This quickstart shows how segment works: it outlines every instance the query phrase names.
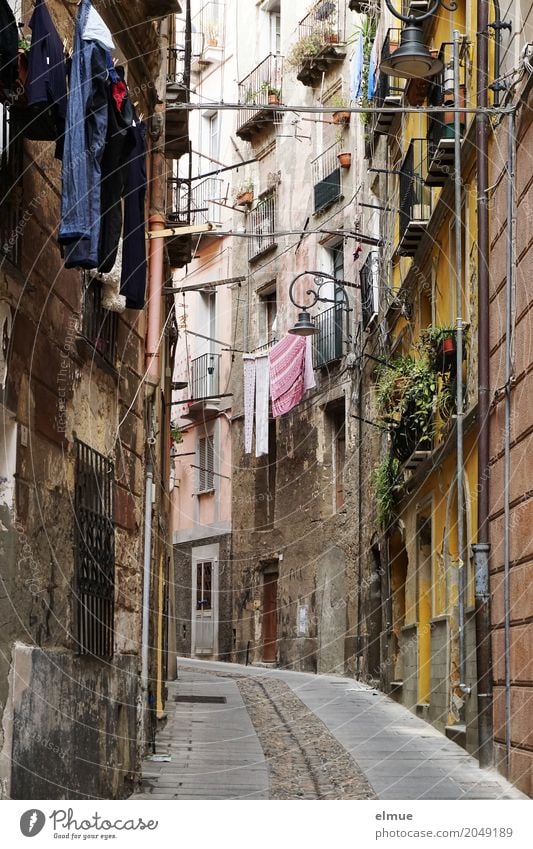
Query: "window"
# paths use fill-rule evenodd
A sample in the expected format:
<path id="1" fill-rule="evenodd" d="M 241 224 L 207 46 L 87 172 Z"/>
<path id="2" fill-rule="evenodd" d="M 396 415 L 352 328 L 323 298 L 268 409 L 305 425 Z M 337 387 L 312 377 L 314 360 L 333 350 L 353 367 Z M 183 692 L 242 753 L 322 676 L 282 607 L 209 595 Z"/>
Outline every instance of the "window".
<path id="1" fill-rule="evenodd" d="M 260 530 L 270 529 L 274 526 L 275 508 L 276 483 L 277 449 L 276 420 L 269 421 L 269 432 L 268 436 L 269 444 L 268 454 L 258 458 L 255 475 L 255 529 Z"/>
<path id="2" fill-rule="evenodd" d="M 209 117 L 209 154 L 211 159 L 218 160 L 220 152 L 220 138 L 219 117 L 219 113 L 217 112 Z"/>
<path id="3" fill-rule="evenodd" d="M 336 510 L 341 509 L 345 502 L 345 489 L 344 485 L 346 454 L 346 441 L 345 408 L 344 401 L 331 406 L 327 410 L 327 414 L 329 421 L 332 439 L 332 457 L 333 475 L 335 490 L 335 504 Z"/>
<path id="4" fill-rule="evenodd" d="M 265 346 L 269 347 L 273 342 L 277 341 L 277 326 L 278 322 L 277 317 L 278 313 L 276 288 L 260 297 L 259 329 L 258 338 L 259 347 Z"/>
<path id="5" fill-rule="evenodd" d="M 0 257 L 7 257 L 13 264 L 18 265 L 21 255 L 21 235 L 17 231 L 22 211 L 22 160 L 23 150 L 21 133 L 14 133 L 10 110 L 4 105 L 0 103 L 0 204 L 2 211 L 0 218 Z"/>
<path id="6" fill-rule="evenodd" d="M 212 610 L 212 563 L 211 561 L 197 563 L 196 609 L 204 612 Z"/>
<path id="7" fill-rule="evenodd" d="M 102 305 L 102 285 L 98 279 L 84 272 L 84 280 L 82 332 L 84 337 L 98 353 L 109 363 L 114 366 L 116 359 L 116 350 L 118 319 L 118 313 L 107 311 Z"/>
<path id="8" fill-rule="evenodd" d="M 111 461 L 82 442 L 76 440 L 75 501 L 75 581 L 76 603 L 76 631 L 79 654 L 101 657 L 111 657 L 113 653 L 114 583 L 115 564 L 113 506 L 114 467 Z"/>
<path id="9" fill-rule="evenodd" d="M 214 437 L 210 435 L 198 439 L 198 464 L 199 468 L 198 489 L 199 493 L 214 490 Z"/>
<path id="10" fill-rule="evenodd" d="M 270 14 L 270 52 L 275 55 L 281 55 L 281 16 L 279 10 Z"/>

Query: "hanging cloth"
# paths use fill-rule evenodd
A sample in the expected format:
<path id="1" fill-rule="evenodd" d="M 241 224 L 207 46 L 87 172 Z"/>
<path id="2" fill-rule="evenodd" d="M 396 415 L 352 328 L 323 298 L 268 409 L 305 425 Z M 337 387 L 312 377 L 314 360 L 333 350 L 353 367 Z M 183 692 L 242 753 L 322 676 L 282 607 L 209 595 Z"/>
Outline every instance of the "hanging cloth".
<path id="1" fill-rule="evenodd" d="M 254 399 L 255 387 L 256 367 L 255 358 L 251 355 L 243 355 L 244 398 L 244 449 L 245 453 L 250 454 L 252 450 L 254 411 Z"/>
<path id="2" fill-rule="evenodd" d="M 269 454 L 269 364 L 268 353 L 256 356 L 256 383 L 255 394 L 256 408 L 255 412 L 256 434 L 256 457 Z"/>
<path id="3" fill-rule="evenodd" d="M 70 90 L 68 102 L 62 175 L 62 196 L 59 240 L 65 250 L 65 266 L 91 269 L 98 266 L 98 251 L 100 231 L 101 210 L 100 184 L 102 159 L 107 135 L 108 113 L 106 51 L 97 41 L 85 41 L 83 36 L 91 6 L 90 0 L 81 0 L 76 22 L 70 81 Z"/>
<path id="4" fill-rule="evenodd" d="M 147 267 L 146 246 L 145 198 L 146 192 L 146 152 L 145 129 L 143 123 L 136 123 L 134 130 L 135 145 L 128 161 L 125 186 L 122 267 L 121 294 L 125 295 L 127 308 L 144 309 Z"/>
<path id="5" fill-rule="evenodd" d="M 377 74 L 378 58 L 378 42 L 375 38 L 372 48 L 369 60 L 367 92 L 367 96 L 369 100 L 373 99 L 375 91 Z"/>
<path id="6" fill-rule="evenodd" d="M 25 86 L 27 101 L 27 107 L 23 130 L 24 137 L 33 140 L 57 140 L 56 158 L 62 157 L 67 105 L 66 66 L 63 45 L 46 6 L 45 0 L 36 0 L 35 8 L 29 23 L 32 35 Z"/>
<path id="7" fill-rule="evenodd" d="M 350 96 L 352 101 L 358 99 L 361 95 L 363 63 L 363 35 L 360 29 L 357 38 L 356 36 L 355 49 L 351 62 L 351 77 Z"/>
<path id="8" fill-rule="evenodd" d="M 4 90 L 9 93 L 13 88 L 16 82 L 18 74 L 18 27 L 12 10 L 6 0 L 0 0 L 0 90 Z"/>
<path id="9" fill-rule="evenodd" d="M 304 392 L 308 390 L 316 387 L 315 373 L 313 367 L 312 344 L 312 337 L 310 336 L 305 337 L 306 345 L 304 371 L 304 386 L 303 388 Z"/>
<path id="10" fill-rule="evenodd" d="M 306 339 L 300 336 L 288 334 L 285 338 L 272 347 L 268 355 L 270 371 L 270 389 L 272 401 L 272 415 L 277 417 L 288 412 L 300 402 L 304 392 L 304 383 L 306 352 Z"/>

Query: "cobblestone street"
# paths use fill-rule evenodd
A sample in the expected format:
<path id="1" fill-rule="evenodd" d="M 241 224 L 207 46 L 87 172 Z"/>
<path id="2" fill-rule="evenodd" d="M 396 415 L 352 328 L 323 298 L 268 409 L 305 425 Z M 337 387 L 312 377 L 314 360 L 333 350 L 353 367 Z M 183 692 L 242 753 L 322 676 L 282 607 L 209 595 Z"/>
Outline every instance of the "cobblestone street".
<path id="1" fill-rule="evenodd" d="M 184 659 L 179 659 L 178 681 L 170 682 L 166 725 L 157 738 L 157 757 L 168 756 L 171 760 L 146 760 L 143 767 L 143 787 L 132 799 L 521 799 L 522 795 L 495 772 L 480 770 L 475 760 L 462 749 L 388 697 L 347 678 Z"/>

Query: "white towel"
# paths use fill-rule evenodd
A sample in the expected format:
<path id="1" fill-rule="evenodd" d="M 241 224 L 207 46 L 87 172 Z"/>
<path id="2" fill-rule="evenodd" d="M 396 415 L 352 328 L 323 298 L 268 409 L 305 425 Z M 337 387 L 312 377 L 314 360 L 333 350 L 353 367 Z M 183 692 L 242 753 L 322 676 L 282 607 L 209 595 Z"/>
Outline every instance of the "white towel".
<path id="1" fill-rule="evenodd" d="M 316 388 L 316 382 L 313 366 L 312 349 L 312 337 L 307 335 L 306 340 L 305 364 L 304 369 L 304 384 L 303 388 L 304 392 L 309 389 Z"/>
<path id="2" fill-rule="evenodd" d="M 256 435 L 256 456 L 268 455 L 269 449 L 268 441 L 269 431 L 269 398 L 270 390 L 269 375 L 270 375 L 268 354 L 256 356 L 256 409 L 255 413 Z"/>
<path id="3" fill-rule="evenodd" d="M 251 453 L 252 449 L 254 410 L 254 401 L 256 374 L 256 364 L 253 355 L 243 355 L 244 387 L 244 431 L 245 453 Z"/>

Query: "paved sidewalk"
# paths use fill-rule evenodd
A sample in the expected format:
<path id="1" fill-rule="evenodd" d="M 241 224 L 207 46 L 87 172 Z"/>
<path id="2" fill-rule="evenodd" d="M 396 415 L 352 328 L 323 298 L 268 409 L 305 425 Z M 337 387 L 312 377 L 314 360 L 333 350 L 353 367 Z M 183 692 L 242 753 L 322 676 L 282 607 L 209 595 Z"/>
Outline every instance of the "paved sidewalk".
<path id="1" fill-rule="evenodd" d="M 156 740 L 157 754 L 170 754 L 171 761 L 160 763 L 146 760 L 143 765 L 143 791 L 130 797 L 137 799 L 267 799 L 269 786 L 267 766 L 259 741 L 234 680 L 209 676 L 189 670 L 179 669 L 179 680 L 168 684 L 167 724 Z M 225 704 L 175 703 L 174 697 L 185 694 L 195 696 L 217 696 L 227 699 Z"/>
<path id="2" fill-rule="evenodd" d="M 168 724 L 163 734 L 158 735 L 158 753 L 167 749 L 174 756 L 170 764 L 146 763 L 144 794 L 135 798 L 269 798 L 269 771 L 257 736 L 235 683 L 235 678 L 261 678 L 263 682 L 271 677 L 285 682 L 349 754 L 380 799 L 522 799 L 526 798 L 495 772 L 479 768 L 476 760 L 429 725 L 383 694 L 340 676 L 311 674 L 179 658 L 179 681 L 169 684 Z M 174 704 L 172 696 L 180 691 L 226 695 L 227 705 Z"/>

